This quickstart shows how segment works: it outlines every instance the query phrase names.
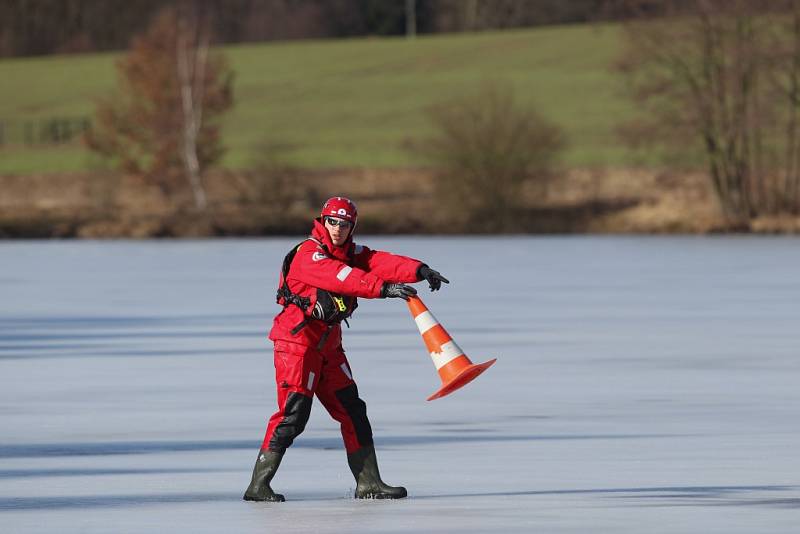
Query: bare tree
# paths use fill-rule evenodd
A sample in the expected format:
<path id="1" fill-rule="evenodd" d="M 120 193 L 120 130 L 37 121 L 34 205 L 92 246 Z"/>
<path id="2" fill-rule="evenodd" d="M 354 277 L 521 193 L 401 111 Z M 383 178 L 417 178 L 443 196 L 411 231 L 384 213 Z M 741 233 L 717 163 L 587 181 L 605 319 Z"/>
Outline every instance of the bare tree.
<path id="1" fill-rule="evenodd" d="M 216 119 L 232 105 L 232 74 L 221 55 L 209 53 L 210 40 L 209 13 L 198 11 L 199 7 L 181 3 L 180 10 L 168 8 L 159 15 L 145 34 L 134 40 L 130 53 L 118 61 L 119 87 L 114 93 L 97 103 L 95 123 L 86 138 L 89 148 L 116 161 L 122 169 L 141 174 L 147 181 L 156 185 L 168 196 L 188 183 L 195 208 L 202 211 L 208 204 L 202 182 L 202 172 L 221 157 L 222 151 Z"/>
<path id="2" fill-rule="evenodd" d="M 405 0 L 406 37 L 410 39 L 415 38 L 416 34 L 416 0 Z"/>
<path id="3" fill-rule="evenodd" d="M 210 22 L 207 13 L 201 13 L 197 4 L 185 1 L 179 4 L 177 21 L 176 58 L 177 74 L 180 91 L 182 115 L 182 131 L 183 135 L 182 156 L 188 181 L 193 193 L 196 208 L 201 211 L 205 210 L 207 204 L 206 193 L 200 177 L 200 164 L 198 156 L 198 135 L 202 124 L 205 82 L 205 73 L 207 65 L 210 40 Z"/>
<path id="4" fill-rule="evenodd" d="M 783 183 L 779 200 L 782 208 L 796 214 L 800 211 L 800 130 L 800 121 L 798 115 L 800 108 L 800 2 L 796 0 L 787 0 L 785 7 L 787 14 L 779 18 L 773 28 L 771 46 L 776 51 L 773 68 L 769 70 L 769 80 L 777 92 L 776 100 L 786 103 L 784 173 L 782 179 Z"/>
<path id="5" fill-rule="evenodd" d="M 691 0 L 659 1 L 657 10 L 648 8 L 651 2 L 636 0 L 643 13 L 661 12 L 659 17 L 641 17 L 626 24 L 627 45 L 620 67 L 627 75 L 634 96 L 651 117 L 639 133 L 647 133 L 674 146 L 689 139 L 696 140 L 702 147 L 710 178 L 724 215 L 735 224 L 745 223 L 754 216 L 796 210 L 798 202 L 788 193 L 796 189 L 796 179 L 780 178 L 797 174 L 797 105 L 800 52 L 800 23 L 790 15 L 797 12 L 798 0 L 768 1 L 757 4 L 743 0 Z M 775 98 L 778 84 L 784 88 L 782 98 Z M 786 156 L 781 158 L 779 147 L 786 143 Z M 784 29 L 776 30 L 782 20 Z"/>

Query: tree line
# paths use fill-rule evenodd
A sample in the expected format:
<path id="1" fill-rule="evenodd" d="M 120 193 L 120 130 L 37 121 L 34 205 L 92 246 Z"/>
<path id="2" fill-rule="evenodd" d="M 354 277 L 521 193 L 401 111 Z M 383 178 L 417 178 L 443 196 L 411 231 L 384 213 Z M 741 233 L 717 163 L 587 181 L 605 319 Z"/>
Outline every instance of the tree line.
<path id="1" fill-rule="evenodd" d="M 624 18 L 631 8 L 626 5 L 612 5 L 606 0 L 266 0 L 192 0 L 194 6 L 213 13 L 211 28 L 216 43 L 232 43 L 314 38 L 330 38 L 372 35 L 381 36 L 402 35 L 408 33 L 436 33 L 538 26 Z M 0 57 L 28 56 L 61 53 L 80 53 L 127 49 L 132 38 L 144 31 L 161 9 L 175 6 L 183 0 L 5 0 L 0 5 Z"/>

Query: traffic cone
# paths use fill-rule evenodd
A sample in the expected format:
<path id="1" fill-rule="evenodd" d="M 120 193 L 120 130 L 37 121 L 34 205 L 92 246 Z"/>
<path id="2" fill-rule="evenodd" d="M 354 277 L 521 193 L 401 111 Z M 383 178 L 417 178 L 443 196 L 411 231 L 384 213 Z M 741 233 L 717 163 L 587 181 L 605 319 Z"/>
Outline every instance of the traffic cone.
<path id="1" fill-rule="evenodd" d="M 407 302 L 409 308 L 441 379 L 443 386 L 426 400 L 430 401 L 448 395 L 472 381 L 495 362 L 496 358 L 481 364 L 473 364 L 424 304 L 419 297 L 411 297 Z"/>

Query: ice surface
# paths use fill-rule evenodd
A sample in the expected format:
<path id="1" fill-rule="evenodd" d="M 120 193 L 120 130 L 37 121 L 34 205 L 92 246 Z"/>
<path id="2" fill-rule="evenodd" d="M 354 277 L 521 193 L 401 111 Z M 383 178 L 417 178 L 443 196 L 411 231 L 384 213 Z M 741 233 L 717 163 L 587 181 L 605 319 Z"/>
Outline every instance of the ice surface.
<path id="1" fill-rule="evenodd" d="M 317 403 L 306 431 L 289 451 L 272 486 L 290 499 L 281 505 L 241 501 L 274 401 L 271 347 L 265 335 L 275 312 L 274 293 L 282 255 L 299 239 L 112 242 L 0 242 L 0 532 L 537 532 L 796 532 L 800 523 L 800 278 L 800 241 L 788 238 L 462 237 L 363 237 L 362 243 L 423 259 L 453 282 L 438 293 L 420 292 L 428 306 L 475 363 L 498 357 L 497 363 L 469 385 L 444 399 L 425 401 L 441 384 L 404 302 L 364 300 L 345 334 L 345 345 L 362 397 L 367 401 L 385 481 L 407 486 L 410 498 L 395 502 L 356 502 L 337 426 Z"/>

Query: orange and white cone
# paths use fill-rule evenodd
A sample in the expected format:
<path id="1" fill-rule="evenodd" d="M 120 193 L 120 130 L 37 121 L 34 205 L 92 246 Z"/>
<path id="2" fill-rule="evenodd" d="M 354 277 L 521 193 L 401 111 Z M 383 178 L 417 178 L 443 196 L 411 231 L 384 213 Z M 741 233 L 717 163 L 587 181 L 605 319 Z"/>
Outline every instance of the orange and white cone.
<path id="1" fill-rule="evenodd" d="M 481 364 L 473 364 L 424 304 L 419 297 L 411 297 L 407 302 L 409 308 L 441 379 L 443 386 L 426 400 L 430 401 L 445 396 L 464 386 L 473 380 L 495 362 L 496 358 Z"/>

